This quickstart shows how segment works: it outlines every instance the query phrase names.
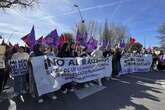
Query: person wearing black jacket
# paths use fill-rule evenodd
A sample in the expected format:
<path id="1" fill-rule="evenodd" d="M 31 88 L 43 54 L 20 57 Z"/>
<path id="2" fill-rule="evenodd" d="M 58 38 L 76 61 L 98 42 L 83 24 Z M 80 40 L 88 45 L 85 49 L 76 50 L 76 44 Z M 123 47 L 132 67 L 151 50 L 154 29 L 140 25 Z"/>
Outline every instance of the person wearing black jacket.
<path id="1" fill-rule="evenodd" d="M 121 50 L 118 48 L 117 48 L 114 53 L 114 54 L 112 58 L 112 77 L 114 77 L 118 76 L 118 75 L 121 70 L 121 65 L 120 60 L 122 56 Z"/>
<path id="2" fill-rule="evenodd" d="M 34 79 L 34 78 L 33 74 L 29 74 L 29 79 L 30 81 L 28 82 L 32 83 L 30 85 L 31 90 L 30 91 L 32 95 L 32 97 L 36 97 L 37 95 L 38 103 L 43 103 L 44 100 L 43 100 L 42 96 L 38 97 L 36 86 Z M 45 54 L 44 50 L 45 52 L 44 46 L 40 44 L 36 44 L 33 49 L 33 51 L 30 56 L 32 57 L 36 57 L 45 55 Z M 49 97 L 49 96 L 54 100 L 58 98 L 53 94 L 48 94 L 47 96 Z M 32 66 L 31 67 L 32 69 Z"/>
<path id="3" fill-rule="evenodd" d="M 74 57 L 71 50 L 70 45 L 68 43 L 64 43 L 60 49 L 58 55 L 57 56 L 61 58 L 72 57 Z M 61 88 L 62 92 L 65 94 L 69 91 L 67 90 L 72 90 L 70 91 L 74 90 L 72 88 L 72 82 L 70 83 L 64 84 Z"/>
<path id="4" fill-rule="evenodd" d="M 57 55 L 57 56 L 62 58 L 67 57 L 72 57 L 72 52 L 70 51 L 70 47 L 68 43 L 64 43 L 62 47 L 60 49 L 58 54 Z"/>

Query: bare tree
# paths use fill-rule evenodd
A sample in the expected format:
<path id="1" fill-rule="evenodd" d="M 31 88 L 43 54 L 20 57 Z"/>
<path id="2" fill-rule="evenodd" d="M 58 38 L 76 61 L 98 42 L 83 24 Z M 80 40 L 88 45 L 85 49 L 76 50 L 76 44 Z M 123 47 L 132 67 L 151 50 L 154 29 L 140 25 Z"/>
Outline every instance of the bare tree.
<path id="1" fill-rule="evenodd" d="M 4 9 L 13 7 L 18 6 L 25 8 L 27 7 L 31 7 L 35 4 L 38 3 L 38 0 L 0 0 L 0 9 Z"/>
<path id="2" fill-rule="evenodd" d="M 107 19 L 104 24 L 99 24 L 95 21 L 91 21 L 87 23 L 88 22 L 83 23 L 81 22 L 75 26 L 77 27 L 74 28 L 74 33 L 76 34 L 78 29 L 81 34 L 84 34 L 82 33 L 87 32 L 90 38 L 91 37 L 95 37 L 100 38 L 100 41 L 104 41 L 103 40 L 110 44 L 113 48 L 114 47 L 122 40 L 123 40 L 129 36 L 127 28 L 125 26 L 113 24 L 114 23 L 109 23 Z"/>
<path id="3" fill-rule="evenodd" d="M 106 20 L 102 31 L 102 35 L 100 36 L 101 38 L 101 40 L 109 41 L 112 47 L 114 47 L 122 40 L 123 40 L 129 36 L 127 29 L 125 26 L 113 24 L 114 23 L 108 23 L 108 20 Z"/>
<path id="4" fill-rule="evenodd" d="M 163 23 L 160 27 L 158 33 L 159 31 L 159 36 L 158 37 L 160 41 L 161 47 L 163 49 L 165 49 L 165 23 Z"/>
<path id="5" fill-rule="evenodd" d="M 83 23 L 81 22 L 76 25 L 73 29 L 73 30 L 76 35 L 77 31 L 78 31 L 82 34 L 86 33 L 87 32 L 89 37 L 94 37 L 98 36 L 99 32 L 98 25 L 96 21 L 89 21 L 91 22 L 87 22 Z"/>

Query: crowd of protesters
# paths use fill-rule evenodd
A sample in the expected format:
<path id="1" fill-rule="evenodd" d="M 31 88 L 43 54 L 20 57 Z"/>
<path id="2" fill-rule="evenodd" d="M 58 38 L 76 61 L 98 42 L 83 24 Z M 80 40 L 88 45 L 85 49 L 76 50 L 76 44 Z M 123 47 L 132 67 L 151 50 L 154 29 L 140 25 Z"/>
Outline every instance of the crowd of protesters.
<path id="1" fill-rule="evenodd" d="M 68 43 L 64 43 L 60 48 L 54 48 L 40 44 L 36 44 L 30 52 L 29 48 L 21 46 L 13 46 L 5 44 L 1 44 L 1 46 L 5 46 L 6 47 L 6 51 L 3 57 L 1 58 L 3 59 L 5 63 L 5 67 L 4 68 L 0 68 L 0 94 L 2 93 L 6 84 L 9 79 L 13 79 L 14 85 L 15 96 L 20 96 L 18 95 L 30 93 L 32 97 L 37 99 L 39 103 L 43 103 L 43 99 L 42 96 L 38 98 L 37 91 L 33 75 L 34 74 L 28 74 L 33 72 L 29 72 L 28 72 L 21 76 L 17 77 L 12 76 L 10 73 L 10 69 L 9 60 L 14 59 L 28 59 L 30 64 L 30 58 L 45 55 L 52 55 L 54 56 L 63 58 L 68 57 L 93 57 L 95 58 L 108 57 L 112 56 L 112 77 L 117 77 L 120 71 L 121 71 L 121 67 L 120 60 L 123 54 L 125 54 L 126 50 L 117 47 L 112 49 L 113 48 L 104 48 L 100 46 L 96 47 L 98 48 L 92 51 L 85 47 L 80 46 L 75 48 L 73 48 L 73 46 Z M 159 52 L 153 49 L 153 50 L 146 51 L 145 49 L 141 49 L 143 50 L 131 52 L 134 54 L 152 54 L 153 58 L 153 62 L 151 68 L 151 70 L 158 71 L 156 70 L 161 70 L 165 69 L 165 65 L 162 59 L 165 59 L 165 53 L 162 51 Z M 73 83 L 68 83 L 64 85 L 63 85 L 61 89 L 62 93 L 66 93 L 69 91 L 73 91 L 77 85 Z M 87 82 L 83 84 L 79 84 L 85 87 L 88 87 L 93 85 L 96 84 L 102 86 L 101 79 L 96 80 L 98 81 Z M 48 97 L 52 98 L 53 100 L 57 98 L 56 93 L 52 93 L 45 95 Z M 28 70 L 32 71 L 32 69 Z"/>

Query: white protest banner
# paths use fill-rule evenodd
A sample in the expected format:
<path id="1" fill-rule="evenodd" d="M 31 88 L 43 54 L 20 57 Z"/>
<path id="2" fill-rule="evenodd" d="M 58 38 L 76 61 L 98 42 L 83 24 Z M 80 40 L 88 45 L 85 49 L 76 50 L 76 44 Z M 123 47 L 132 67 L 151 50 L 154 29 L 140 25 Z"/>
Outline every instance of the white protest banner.
<path id="1" fill-rule="evenodd" d="M 110 77 L 112 72 L 111 58 L 102 58 L 98 59 L 88 58 L 64 58 L 50 57 L 46 57 L 42 56 L 40 57 L 34 57 L 32 58 L 32 62 L 34 78 L 36 83 L 39 96 L 44 94 L 59 90 L 61 87 L 61 86 L 65 84 L 73 81 L 79 83 L 81 83 L 93 80 L 100 78 L 106 77 Z"/>
<path id="2" fill-rule="evenodd" d="M 128 54 L 123 56 L 122 55 L 121 62 L 121 66 L 122 70 L 120 74 L 121 75 L 130 73 L 139 72 L 146 72 L 150 71 L 150 69 L 152 62 L 152 55 L 138 55 Z"/>
<path id="3" fill-rule="evenodd" d="M 20 59 L 16 60 L 13 59 L 9 61 L 10 69 L 11 67 L 11 76 L 15 77 L 18 76 L 24 75 L 28 73 L 28 60 L 24 59 Z"/>

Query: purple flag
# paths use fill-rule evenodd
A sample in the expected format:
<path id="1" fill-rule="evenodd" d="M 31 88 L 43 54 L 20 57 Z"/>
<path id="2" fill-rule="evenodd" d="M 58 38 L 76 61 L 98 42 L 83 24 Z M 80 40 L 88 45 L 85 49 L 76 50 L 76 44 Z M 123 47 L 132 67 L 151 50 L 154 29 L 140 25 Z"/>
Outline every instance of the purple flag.
<path id="1" fill-rule="evenodd" d="M 43 36 L 41 36 L 36 42 L 36 43 L 41 44 L 43 44 Z"/>
<path id="2" fill-rule="evenodd" d="M 89 33 L 85 32 L 82 37 L 80 43 L 81 45 L 86 47 L 87 45 L 88 34 Z"/>
<path id="3" fill-rule="evenodd" d="M 87 44 L 88 49 L 92 50 L 97 48 L 97 42 L 99 42 L 92 37 L 91 36 Z"/>
<path id="4" fill-rule="evenodd" d="M 119 48 L 125 48 L 125 44 L 124 40 L 121 40 L 118 45 Z"/>
<path id="5" fill-rule="evenodd" d="M 56 28 L 55 30 L 54 30 L 44 38 L 44 43 L 48 45 L 49 46 L 55 47 L 58 46 L 58 41 L 59 37 L 58 36 Z"/>
<path id="6" fill-rule="evenodd" d="M 77 32 L 76 39 L 76 43 L 86 47 L 87 45 L 88 34 L 89 33 L 85 32 L 83 34 L 79 32 L 79 29 Z"/>
<path id="7" fill-rule="evenodd" d="M 27 45 L 30 49 L 33 49 L 33 47 L 36 43 L 35 38 L 35 32 L 34 27 L 33 25 L 31 32 L 22 38 L 21 38 Z"/>
<path id="8" fill-rule="evenodd" d="M 81 34 L 78 29 L 76 37 L 76 43 L 79 44 L 80 44 Z"/>

